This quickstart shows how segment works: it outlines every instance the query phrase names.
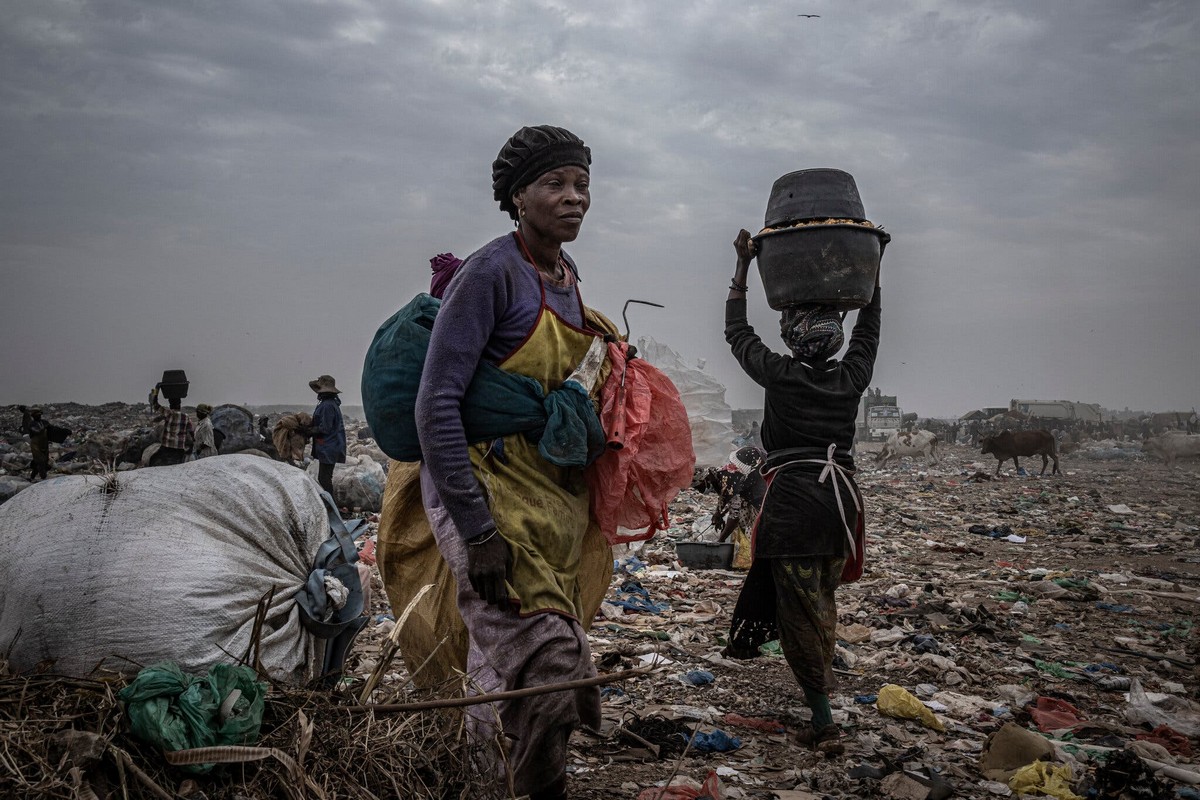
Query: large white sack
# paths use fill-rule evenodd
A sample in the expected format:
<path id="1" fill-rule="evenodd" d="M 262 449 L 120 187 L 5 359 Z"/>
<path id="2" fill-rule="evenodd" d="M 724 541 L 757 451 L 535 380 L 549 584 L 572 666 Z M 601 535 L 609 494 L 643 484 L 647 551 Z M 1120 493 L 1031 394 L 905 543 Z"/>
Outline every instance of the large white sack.
<path id="1" fill-rule="evenodd" d="M 381 511 L 383 493 L 386 482 L 386 475 L 384 469 L 368 455 L 348 455 L 345 463 L 335 465 L 332 481 L 333 485 L 333 499 L 339 508 L 376 512 Z M 319 462 L 311 461 L 306 470 L 314 481 L 318 478 Z"/>
<path id="2" fill-rule="evenodd" d="M 639 355 L 666 375 L 677 388 L 688 415 L 697 467 L 720 466 L 727 462 L 734 436 L 731 407 L 725 401 L 725 386 L 699 367 L 689 365 L 673 349 L 649 337 L 641 337 L 637 344 Z"/>
<path id="3" fill-rule="evenodd" d="M 261 637 L 261 661 L 278 679 L 309 680 L 319 668 L 325 645 L 302 628 L 294 596 L 307 580 L 317 548 L 329 535 L 328 517 L 315 483 L 294 467 L 253 456 L 221 455 L 179 465 L 117 473 L 115 491 L 107 491 L 101 476 L 60 477 L 37 483 L 0 506 L 0 538 L 5 544 L 5 557 L 0 560 L 0 654 L 12 645 L 10 665 L 24 671 L 44 660 L 55 660 L 53 672 L 86 675 L 103 660 L 105 668 L 131 671 L 158 661 L 172 661 L 188 672 L 203 672 L 217 662 L 240 659 L 249 645 L 258 602 L 273 586 L 276 590 Z"/>

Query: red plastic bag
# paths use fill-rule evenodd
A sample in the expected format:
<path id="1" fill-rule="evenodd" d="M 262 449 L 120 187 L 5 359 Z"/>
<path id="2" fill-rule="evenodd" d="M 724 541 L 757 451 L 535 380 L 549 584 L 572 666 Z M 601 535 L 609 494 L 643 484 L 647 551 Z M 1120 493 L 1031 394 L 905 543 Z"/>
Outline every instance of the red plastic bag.
<path id="1" fill-rule="evenodd" d="M 608 344 L 608 356 L 612 363 L 612 370 L 601 391 L 601 421 L 609 439 L 609 447 L 588 469 L 586 475 L 591 497 L 591 512 L 608 542 L 614 544 L 645 540 L 669 526 L 667 506 L 680 490 L 691 485 L 695 458 L 687 413 L 677 389 L 666 375 L 641 358 L 627 359 L 628 343 L 613 342 Z"/>
<path id="2" fill-rule="evenodd" d="M 1171 728 L 1164 723 L 1155 728 L 1152 732 L 1139 734 L 1134 738 L 1141 740 L 1161 744 L 1171 755 L 1188 757 L 1192 756 L 1192 747 L 1187 737 Z"/>
<path id="3" fill-rule="evenodd" d="M 702 785 L 698 789 L 693 787 L 695 781 L 687 780 L 685 784 L 645 789 L 637 796 L 637 800 L 698 800 L 698 798 L 711 798 L 711 800 L 722 800 L 721 784 L 715 771 L 710 771 Z"/>
<path id="4" fill-rule="evenodd" d="M 1038 697 L 1034 708 L 1030 709 L 1030 713 L 1040 731 L 1045 732 L 1076 727 L 1084 721 L 1079 715 L 1078 709 L 1068 702 L 1056 698 L 1046 697 Z"/>

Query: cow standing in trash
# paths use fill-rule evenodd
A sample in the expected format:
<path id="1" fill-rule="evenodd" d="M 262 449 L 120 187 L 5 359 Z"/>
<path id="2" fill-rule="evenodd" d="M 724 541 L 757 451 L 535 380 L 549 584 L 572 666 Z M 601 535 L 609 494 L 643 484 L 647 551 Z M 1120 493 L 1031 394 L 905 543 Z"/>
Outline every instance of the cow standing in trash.
<path id="1" fill-rule="evenodd" d="M 1165 462 L 1169 470 L 1174 470 L 1178 458 L 1200 457 L 1200 436 L 1188 434 L 1182 431 L 1169 431 L 1144 440 L 1143 451 L 1161 457 Z"/>
<path id="2" fill-rule="evenodd" d="M 1001 464 L 1011 458 L 1014 462 L 1014 469 L 1020 470 L 1018 457 L 1025 456 L 1042 455 L 1043 466 L 1040 474 L 1044 475 L 1049 459 L 1053 459 L 1054 464 L 1052 474 L 1061 474 L 1055 439 L 1049 431 L 1048 430 L 1015 431 L 1005 430 L 1000 433 L 984 437 L 981 441 L 982 447 L 981 453 L 985 455 L 991 453 L 998 459 L 996 475 L 999 475 Z"/>
<path id="3" fill-rule="evenodd" d="M 905 456 L 917 457 L 924 456 L 928 464 L 938 464 L 940 459 L 937 453 L 938 437 L 928 430 L 921 429 L 911 432 L 894 432 L 888 437 L 876 458 L 876 464 L 881 467 L 885 467 L 894 458 L 897 462 Z"/>

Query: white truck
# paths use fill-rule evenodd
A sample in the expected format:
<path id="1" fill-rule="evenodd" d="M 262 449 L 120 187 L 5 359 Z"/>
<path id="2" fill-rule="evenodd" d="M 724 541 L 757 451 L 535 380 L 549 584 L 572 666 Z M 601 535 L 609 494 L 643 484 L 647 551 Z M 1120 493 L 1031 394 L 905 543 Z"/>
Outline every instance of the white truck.
<path id="1" fill-rule="evenodd" d="M 885 441 L 892 433 L 900 430 L 903 413 L 901 408 L 897 406 L 890 406 L 881 405 L 868 407 L 866 423 L 870 441 Z"/>

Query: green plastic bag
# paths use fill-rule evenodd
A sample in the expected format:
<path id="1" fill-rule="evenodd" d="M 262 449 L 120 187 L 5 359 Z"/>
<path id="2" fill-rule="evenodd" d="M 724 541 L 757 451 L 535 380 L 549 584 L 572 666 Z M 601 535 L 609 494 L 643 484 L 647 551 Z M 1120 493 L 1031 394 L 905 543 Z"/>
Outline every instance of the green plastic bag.
<path id="1" fill-rule="evenodd" d="M 120 700 L 124 702 L 132 731 L 138 738 L 169 752 L 212 746 L 253 744 L 258 739 L 264 711 L 266 687 L 249 667 L 219 664 L 200 677 L 184 673 L 175 664 L 163 663 L 142 669 L 133 681 L 119 693 Z M 183 766 L 186 771 L 201 774 L 211 771 L 213 764 Z"/>

